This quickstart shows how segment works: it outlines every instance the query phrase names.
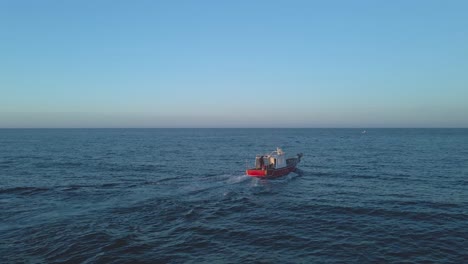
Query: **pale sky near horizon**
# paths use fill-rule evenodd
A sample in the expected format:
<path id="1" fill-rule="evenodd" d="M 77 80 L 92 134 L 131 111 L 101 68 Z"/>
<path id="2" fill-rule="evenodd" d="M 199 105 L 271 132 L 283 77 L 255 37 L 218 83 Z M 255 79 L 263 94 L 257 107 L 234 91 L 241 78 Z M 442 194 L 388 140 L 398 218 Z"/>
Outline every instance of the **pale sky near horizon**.
<path id="1" fill-rule="evenodd" d="M 0 0 L 0 128 L 13 127 L 468 127 L 468 1 L 401 0 L 337 1 L 256 0 L 224 1 L 187 0 L 159 1 L 49 1 Z"/>

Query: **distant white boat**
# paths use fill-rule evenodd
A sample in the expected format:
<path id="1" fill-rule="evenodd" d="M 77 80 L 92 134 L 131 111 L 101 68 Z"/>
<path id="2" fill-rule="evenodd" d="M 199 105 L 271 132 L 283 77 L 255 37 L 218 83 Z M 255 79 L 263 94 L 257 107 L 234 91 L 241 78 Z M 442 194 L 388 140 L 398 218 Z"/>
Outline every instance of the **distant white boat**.
<path id="1" fill-rule="evenodd" d="M 365 130 L 364 130 L 360 133 L 365 134 L 368 132 Z"/>

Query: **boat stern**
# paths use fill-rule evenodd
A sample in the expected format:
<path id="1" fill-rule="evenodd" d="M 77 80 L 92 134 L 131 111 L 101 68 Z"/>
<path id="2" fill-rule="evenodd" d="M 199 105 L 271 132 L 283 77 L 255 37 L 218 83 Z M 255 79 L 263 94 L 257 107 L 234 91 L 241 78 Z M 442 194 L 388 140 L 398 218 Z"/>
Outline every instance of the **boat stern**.
<path id="1" fill-rule="evenodd" d="M 248 169 L 246 170 L 246 174 L 249 176 L 259 177 L 263 177 L 263 176 L 267 175 L 267 170 L 259 169 L 255 169 L 256 168 L 252 169 Z"/>

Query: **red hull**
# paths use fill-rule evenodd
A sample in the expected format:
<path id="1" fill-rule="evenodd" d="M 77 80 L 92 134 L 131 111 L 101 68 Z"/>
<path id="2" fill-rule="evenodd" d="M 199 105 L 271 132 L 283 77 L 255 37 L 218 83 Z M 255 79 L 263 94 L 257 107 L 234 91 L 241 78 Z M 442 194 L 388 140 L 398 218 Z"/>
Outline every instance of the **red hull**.
<path id="1" fill-rule="evenodd" d="M 290 167 L 286 167 L 277 169 L 258 169 L 252 168 L 254 169 L 248 169 L 246 172 L 247 175 L 254 177 L 268 178 L 272 178 L 284 176 L 295 170 L 296 166 L 288 166 Z"/>

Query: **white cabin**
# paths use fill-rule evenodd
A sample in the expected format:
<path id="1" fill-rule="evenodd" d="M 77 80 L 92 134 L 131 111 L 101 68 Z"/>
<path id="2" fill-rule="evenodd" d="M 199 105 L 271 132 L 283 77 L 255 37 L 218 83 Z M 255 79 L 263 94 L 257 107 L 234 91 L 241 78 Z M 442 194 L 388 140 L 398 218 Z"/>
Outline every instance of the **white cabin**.
<path id="1" fill-rule="evenodd" d="M 283 152 L 281 148 L 277 148 L 277 150 L 270 153 L 271 154 L 263 155 L 257 155 L 256 160 L 256 168 L 261 168 L 261 166 L 262 162 L 264 166 L 268 168 L 272 168 L 276 169 L 286 167 L 287 165 L 286 161 L 285 152 Z M 263 159 L 263 162 L 260 161 L 260 159 Z"/>

